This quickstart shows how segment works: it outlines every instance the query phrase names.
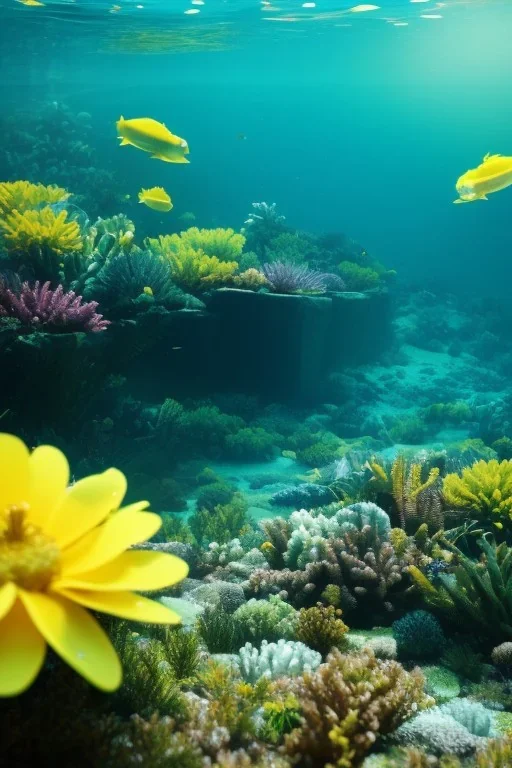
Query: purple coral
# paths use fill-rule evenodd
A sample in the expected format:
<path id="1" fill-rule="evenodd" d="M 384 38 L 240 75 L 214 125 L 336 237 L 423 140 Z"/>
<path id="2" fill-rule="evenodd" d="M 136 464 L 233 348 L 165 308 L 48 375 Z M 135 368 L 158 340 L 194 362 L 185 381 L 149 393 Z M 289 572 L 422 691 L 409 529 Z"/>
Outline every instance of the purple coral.
<path id="1" fill-rule="evenodd" d="M 344 282 L 337 276 L 309 269 L 308 265 L 302 265 L 284 261 L 277 261 L 264 264 L 262 268 L 264 274 L 274 292 L 283 294 L 304 293 L 323 293 L 328 290 L 344 290 Z"/>
<path id="2" fill-rule="evenodd" d="M 82 303 L 82 297 L 76 295 L 73 291 L 65 292 L 63 286 L 59 285 L 56 290 L 50 290 L 50 282 L 46 282 L 41 286 L 38 280 L 32 288 L 27 281 L 23 283 L 17 291 L 7 288 L 5 284 L 0 284 L 0 317 L 13 317 L 25 325 L 48 330 L 67 332 L 80 331 L 100 332 L 105 330 L 110 323 L 95 311 L 98 306 L 97 302 Z"/>

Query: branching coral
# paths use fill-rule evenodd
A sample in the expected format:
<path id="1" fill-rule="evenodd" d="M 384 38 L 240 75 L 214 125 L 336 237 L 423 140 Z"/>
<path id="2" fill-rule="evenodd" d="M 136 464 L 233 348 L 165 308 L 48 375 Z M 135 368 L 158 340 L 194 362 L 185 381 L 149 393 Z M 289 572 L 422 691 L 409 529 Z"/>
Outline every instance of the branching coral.
<path id="1" fill-rule="evenodd" d="M 259 595 L 281 592 L 295 605 L 300 606 L 315 604 L 328 584 L 338 585 L 341 589 L 341 606 L 348 615 L 357 612 L 357 618 L 362 621 L 370 615 L 375 622 L 376 617 L 394 611 L 393 603 L 404 598 L 410 586 L 407 561 L 396 557 L 391 542 L 376 540 L 374 530 L 367 524 L 361 531 L 353 530 L 338 538 L 312 540 L 309 557 L 310 561 L 300 570 L 257 570 L 252 573 L 247 585 L 248 592 Z"/>
<path id="2" fill-rule="evenodd" d="M 335 649 L 316 671 L 291 681 L 286 687 L 301 704 L 302 724 L 285 737 L 285 747 L 287 754 L 299 758 L 304 766 L 315 766 L 330 763 L 342 768 L 351 768 L 359 764 L 375 743 L 377 738 L 393 731 L 405 720 L 413 714 L 429 705 L 431 701 L 423 692 L 423 677 L 419 668 L 407 673 L 397 661 L 378 661 L 370 650 L 352 655 L 344 655 Z"/>
<path id="3" fill-rule="evenodd" d="M 49 205 L 67 200 L 71 194 L 65 190 L 55 185 L 46 186 L 42 184 L 33 184 L 27 181 L 16 181 L 14 182 L 6 182 L 0 183 L 0 217 L 3 218 L 15 210 L 21 213 L 31 209 L 34 209 L 44 204 Z"/>
<path id="4" fill-rule="evenodd" d="M 324 606 L 319 604 L 314 607 L 301 609 L 298 616 L 295 632 L 296 638 L 311 648 L 324 655 L 334 648 L 340 648 L 345 640 L 345 635 L 348 630 L 347 626 L 341 619 L 342 611 L 332 606 Z"/>
<path id="5" fill-rule="evenodd" d="M 461 477 L 456 473 L 445 476 L 443 484 L 443 493 L 447 502 L 458 508 L 470 510 L 472 515 L 481 520 L 490 521 L 500 528 L 504 525 L 510 526 L 512 518 L 512 460 L 504 460 L 500 463 L 494 459 L 489 461 L 479 460 L 470 467 L 463 469 Z"/>
<path id="6" fill-rule="evenodd" d="M 297 642 L 281 639 L 274 643 L 269 643 L 263 639 L 259 650 L 248 642 L 239 650 L 239 663 L 241 675 L 246 682 L 254 683 L 262 677 L 266 677 L 270 679 L 276 679 L 280 677 L 292 677 L 302 674 L 307 671 L 313 671 L 321 662 L 321 655 L 301 642 Z"/>
<path id="7" fill-rule="evenodd" d="M 263 640 L 276 641 L 280 638 L 291 639 L 295 632 L 296 612 L 293 607 L 276 596 L 272 595 L 268 600 L 260 600 L 252 599 L 236 610 L 233 617 L 238 625 L 240 635 L 243 639 L 257 645 Z"/>
<path id="8" fill-rule="evenodd" d="M 255 268 L 248 268 L 234 277 L 234 284 L 238 287 L 247 290 L 257 291 L 268 285 L 268 281 L 262 272 Z"/>
<path id="9" fill-rule="evenodd" d="M 41 285 L 37 281 L 33 287 L 25 282 L 17 293 L 0 285 L 0 317 L 8 317 L 15 318 L 29 329 L 50 332 L 64 332 L 85 331 L 96 332 L 105 331 L 110 322 L 103 319 L 102 315 L 96 313 L 97 302 L 82 303 L 82 298 L 71 291 L 66 293 L 60 284 L 55 291 L 50 289 L 50 282 Z"/>

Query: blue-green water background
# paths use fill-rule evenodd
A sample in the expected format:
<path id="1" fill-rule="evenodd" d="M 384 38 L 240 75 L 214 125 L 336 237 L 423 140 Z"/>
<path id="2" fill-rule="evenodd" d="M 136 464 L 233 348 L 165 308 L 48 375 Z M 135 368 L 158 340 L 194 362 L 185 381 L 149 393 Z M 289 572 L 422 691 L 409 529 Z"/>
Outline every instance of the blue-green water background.
<path id="1" fill-rule="evenodd" d="M 511 189 L 495 194 L 487 203 L 453 206 L 457 176 L 479 163 L 485 152 L 512 154 L 512 8 L 500 0 L 415 4 L 397 0 L 380 0 L 380 11 L 308 19 L 299 2 L 283 1 L 274 16 L 290 16 L 298 21 L 272 21 L 259 2 L 207 0 L 198 15 L 186 16 L 184 10 L 195 7 L 182 0 L 127 2 L 120 0 L 121 10 L 112 14 L 110 3 L 75 2 L 30 9 L 12 0 L 0 0 L 0 110 L 4 115 L 44 100 L 65 101 L 73 110 L 91 113 L 102 161 L 119 172 L 124 193 L 136 198 L 139 188 L 162 184 L 172 196 L 176 208 L 165 217 L 128 201 L 125 210 L 147 234 L 179 229 L 179 213 L 194 211 L 199 226 L 241 226 L 253 200 L 275 202 L 292 226 L 315 232 L 342 230 L 407 279 L 429 286 L 433 282 L 451 291 L 507 297 L 512 270 Z M 164 165 L 131 147 L 119 149 L 114 124 L 122 113 L 125 117 L 152 116 L 189 141 L 191 165 Z M 224 50 L 179 53 L 170 39 L 164 53 L 132 52 L 143 32 L 190 35 L 190 29 L 226 34 Z M 310 15 L 343 11 L 350 7 L 335 0 L 319 0 Z M 442 14 L 442 19 L 421 19 L 424 13 Z M 408 26 L 395 26 L 390 20 L 408 22 Z"/>

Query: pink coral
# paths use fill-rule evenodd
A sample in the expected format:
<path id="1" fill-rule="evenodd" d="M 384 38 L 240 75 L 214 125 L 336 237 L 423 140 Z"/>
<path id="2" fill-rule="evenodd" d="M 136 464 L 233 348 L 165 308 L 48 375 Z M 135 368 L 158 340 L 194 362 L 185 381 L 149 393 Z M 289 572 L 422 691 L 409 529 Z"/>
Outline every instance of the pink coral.
<path id="1" fill-rule="evenodd" d="M 65 292 L 63 286 L 59 285 L 56 290 L 50 290 L 50 283 L 46 282 L 41 286 L 38 280 L 32 288 L 27 281 L 23 283 L 18 291 L 11 290 L 4 285 L 0 285 L 0 317 L 11 317 L 19 320 L 22 324 L 43 330 L 64 332 L 81 331 L 99 332 L 106 330 L 110 321 L 103 319 L 102 315 L 96 313 L 97 302 L 82 303 L 82 297 L 76 295 L 73 291 Z"/>

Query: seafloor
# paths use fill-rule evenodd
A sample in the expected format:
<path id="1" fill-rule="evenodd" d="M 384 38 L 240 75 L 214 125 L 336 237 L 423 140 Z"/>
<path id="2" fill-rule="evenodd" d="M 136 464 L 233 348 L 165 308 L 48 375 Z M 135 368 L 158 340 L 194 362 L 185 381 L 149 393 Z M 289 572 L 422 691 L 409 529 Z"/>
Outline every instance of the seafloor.
<path id="1" fill-rule="evenodd" d="M 25 449 L 1 436 L 0 586 L 18 591 L 0 619 L 0 671 L 1 765 L 146 766 L 153 768 L 335 767 L 340 768 L 484 768 L 512 766 L 512 361 L 507 308 L 412 283 L 375 260 L 346 234 L 313 235 L 295 229 L 272 204 L 255 203 L 240 230 L 205 228 L 189 214 L 159 237 L 140 233 L 122 207 L 113 173 L 94 182 L 94 151 L 88 144 L 90 115 L 44 106 L 31 123 L 61 134 L 60 160 L 53 159 L 40 129 L 39 147 L 18 135 L 14 118 L 2 127 L 11 151 L 0 155 L 0 254 L 3 264 L 0 286 L 1 428 L 30 446 L 53 445 L 68 457 L 71 473 L 67 498 L 80 498 L 83 479 L 113 466 L 125 473 L 129 488 L 87 528 L 82 522 L 96 503 L 92 496 L 75 514 L 75 581 L 64 578 L 71 559 L 60 529 L 40 515 L 36 528 L 28 499 L 41 499 L 52 509 L 53 480 L 36 473 L 21 496 Z M 140 620 L 137 608 L 108 610 L 90 596 L 94 590 L 114 590 L 99 535 L 118 526 L 118 507 L 145 499 L 163 521 L 158 531 L 136 536 L 120 525 L 112 559 L 144 551 L 146 557 L 173 555 L 188 564 L 187 578 L 134 582 L 135 565 L 118 590 L 134 589 L 180 615 L 180 626 Z M 32 606 L 59 593 L 61 602 L 80 601 L 102 625 L 121 659 L 125 681 L 114 686 L 108 665 L 89 668 L 66 653 L 71 630 L 63 620 L 43 622 Z M 25 611 L 51 649 L 30 672 L 29 634 L 22 633 Z M 90 545 L 103 568 L 91 575 L 79 560 Z M 72 165 L 77 141 L 83 141 L 86 173 Z M 93 184 L 100 184 L 106 196 L 98 202 Z"/>

